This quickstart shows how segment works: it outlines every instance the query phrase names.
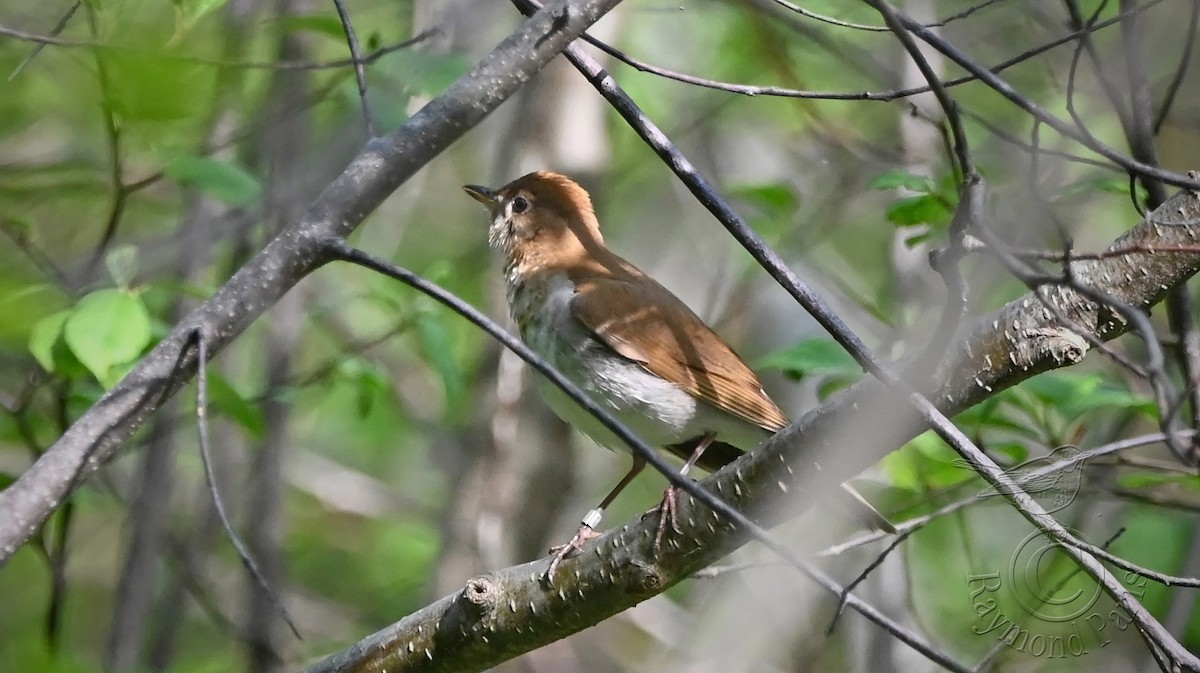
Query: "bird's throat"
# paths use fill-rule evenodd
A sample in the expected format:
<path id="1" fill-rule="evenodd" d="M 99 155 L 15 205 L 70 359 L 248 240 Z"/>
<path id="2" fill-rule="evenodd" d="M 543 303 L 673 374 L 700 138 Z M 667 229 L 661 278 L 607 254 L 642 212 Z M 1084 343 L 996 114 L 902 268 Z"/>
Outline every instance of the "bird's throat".
<path id="1" fill-rule="evenodd" d="M 541 355 L 547 358 L 545 332 L 554 330 L 556 325 L 566 318 L 569 311 L 569 302 L 574 293 L 574 285 L 566 275 L 561 273 L 523 273 L 519 265 L 506 269 L 507 291 L 507 301 L 512 319 L 517 324 L 523 339 Z"/>

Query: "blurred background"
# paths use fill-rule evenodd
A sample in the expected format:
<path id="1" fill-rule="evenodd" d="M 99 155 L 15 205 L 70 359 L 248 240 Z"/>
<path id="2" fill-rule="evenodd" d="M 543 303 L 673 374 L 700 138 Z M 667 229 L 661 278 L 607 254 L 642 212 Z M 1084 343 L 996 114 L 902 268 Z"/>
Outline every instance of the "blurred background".
<path id="1" fill-rule="evenodd" d="M 545 556 L 628 468 L 627 457 L 604 451 L 557 420 L 535 395 L 525 366 L 468 323 L 404 286 L 361 269 L 334 264 L 307 278 L 210 364 L 210 400 L 216 481 L 235 526 L 304 637 L 296 639 L 221 532 L 198 454 L 194 386 L 186 387 L 0 571 L 0 671 L 294 671 L 460 588 L 471 576 Z M 9 484 L 189 309 L 205 299 L 273 235 L 292 222 L 362 146 L 368 134 L 342 25 L 332 4 L 298 0 L 98 0 L 0 3 L 0 325 L 0 488 Z M 499 185 L 534 169 L 567 172 L 590 190 L 609 246 L 670 287 L 762 373 L 766 389 L 794 419 L 858 377 L 858 369 L 737 244 L 566 61 L 557 59 L 500 109 L 400 188 L 354 235 L 357 246 L 429 277 L 501 320 L 507 320 L 498 262 L 486 247 L 486 214 L 459 189 L 462 184 Z M 877 101 L 746 96 L 649 75 L 601 54 L 621 85 L 768 242 L 884 357 L 900 360 L 929 344 L 946 292 L 926 259 L 944 240 L 957 197 L 938 106 L 928 93 Z M 985 487 L 937 440 L 923 435 L 859 479 L 859 486 L 899 522 L 956 499 L 977 499 L 971 507 L 934 520 L 892 552 L 857 591 L 868 601 L 969 665 L 1004 671 L 1130 670 L 1147 664 L 1144 644 L 1076 572 L 999 498 L 978 497 Z M 1022 57 L 1002 74 L 1024 96 L 1126 153 L 1122 120 L 1131 90 L 1148 90 L 1155 104 L 1159 158 L 1171 170 L 1197 169 L 1200 115 L 1194 47 L 1196 3 L 1178 0 L 1143 3 L 917 0 L 900 6 L 988 67 Z M 828 634 L 836 600 L 752 545 L 734 555 L 728 572 L 692 580 L 599 626 L 501 665 L 502 671 L 936 671 L 935 666 L 851 612 Z M 722 81 L 844 94 L 893 91 L 925 85 L 910 59 L 867 4 L 813 0 L 802 8 L 838 22 L 803 15 L 768 0 L 628 0 L 590 32 L 632 56 L 664 68 Z M 1125 172 L 1042 127 L 1034 172 L 1031 118 L 978 82 L 951 88 L 965 115 L 973 157 L 992 188 L 991 225 L 1016 247 L 1057 249 L 1061 224 L 1081 251 L 1095 251 L 1140 220 Z M 370 109 L 380 134 L 391 131 L 478 61 L 521 20 L 507 2 L 348 0 L 346 7 L 365 54 Z M 1002 393 L 958 420 L 982 447 L 1014 470 L 1068 443 L 1092 448 L 1157 430 L 1147 384 L 1109 361 L 1098 357 Z M 1154 442 L 1122 458 L 1095 459 L 1063 486 L 1071 505 L 1055 514 L 1096 544 L 1165 573 L 1200 573 L 1195 479 Z M 1133 573 L 1125 579 L 1183 643 L 1195 648 L 1194 592 L 1167 589 Z M 864 533 L 829 511 L 808 514 L 777 529 L 779 538 L 814 556 Z M 983 315 L 1027 290 L 983 255 L 964 261 L 972 315 Z M 635 518 L 659 500 L 663 478 L 645 472 L 608 512 L 608 526 Z M 888 546 L 884 537 L 819 561 L 848 583 Z M 1077 42 L 1031 53 L 1090 20 L 1108 21 L 1124 10 L 1137 22 L 1098 29 L 1074 69 Z M 1041 587 L 1034 608 L 1009 589 L 1012 581 Z M 1088 604 L 1053 614 L 1038 611 L 1062 595 Z M 1027 640 L 1005 643 L 998 613 L 1026 632 Z M 947 81 L 962 72 L 931 53 L 931 65 Z M 1129 336 L 1114 348 L 1136 359 L 1144 350 Z M 1036 578 L 1021 576 L 1031 538 Z M 1163 315 L 1154 313 L 1166 344 L 1177 343 Z M 1061 650 L 1027 644 L 1038 634 Z M 998 611 L 979 607 L 994 593 Z"/>

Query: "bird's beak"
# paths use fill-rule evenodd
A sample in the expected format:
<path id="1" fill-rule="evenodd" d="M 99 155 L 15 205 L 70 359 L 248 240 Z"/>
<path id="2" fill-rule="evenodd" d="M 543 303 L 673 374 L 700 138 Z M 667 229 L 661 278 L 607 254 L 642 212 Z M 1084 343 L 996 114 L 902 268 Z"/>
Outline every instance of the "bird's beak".
<path id="1" fill-rule="evenodd" d="M 490 211 L 495 209 L 499 202 L 499 196 L 496 191 L 489 188 L 477 185 L 464 185 L 463 189 L 468 195 L 488 208 Z"/>

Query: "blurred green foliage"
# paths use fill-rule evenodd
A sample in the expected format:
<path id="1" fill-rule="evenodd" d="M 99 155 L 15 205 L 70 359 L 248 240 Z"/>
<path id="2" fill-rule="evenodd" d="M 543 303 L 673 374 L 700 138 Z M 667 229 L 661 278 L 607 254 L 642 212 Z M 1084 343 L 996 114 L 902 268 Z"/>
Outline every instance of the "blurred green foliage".
<path id="1" fill-rule="evenodd" d="M 6 486 L 192 307 L 206 298 L 336 175 L 363 144 L 360 102 L 351 68 L 323 66 L 347 58 L 344 31 L 331 6 L 280 16 L 264 2 L 248 11 L 224 0 L 87 0 L 61 35 L 83 45 L 36 47 L 32 42 L 1 37 L 0 106 L 0 402 L 0 488 Z M 285 381 L 269 381 L 272 331 L 290 323 L 286 307 L 274 308 L 210 363 L 208 393 L 220 485 L 240 530 L 254 521 L 255 465 L 272 427 L 271 402 L 285 405 L 281 593 L 300 619 L 305 641 L 277 640 L 289 666 L 326 654 L 407 614 L 497 563 L 513 563 L 513 531 L 534 520 L 546 542 L 560 542 L 628 459 L 594 451 L 577 472 L 534 483 L 537 462 L 572 449 L 535 431 L 537 402 L 514 401 L 495 344 L 445 308 L 382 276 L 331 265 L 293 290 L 300 305 Z M 608 242 L 689 299 L 753 361 L 792 417 L 856 381 L 862 370 L 774 286 L 613 113 L 579 121 L 584 97 L 546 75 L 404 185 L 355 235 L 356 244 L 423 274 L 499 318 L 504 312 L 497 265 L 486 250 L 484 215 L 457 189 L 462 183 L 503 182 L 528 169 L 571 165 L 562 149 L 596 135 L 605 152 L 576 172 L 592 191 Z M 906 104 L 747 97 L 666 81 L 614 63 L 613 75 L 787 261 L 818 284 L 880 352 L 900 357 L 921 343 L 933 304 L 907 296 L 894 249 L 941 245 L 957 201 L 952 171 L 936 149 L 917 167 L 900 132 Z M 147 429 L 72 499 L 71 515 L 61 513 L 0 572 L 0 671 L 94 671 L 103 667 L 146 449 L 160 439 Z M 894 88 L 901 79 L 899 49 L 887 34 L 832 29 L 730 3 L 686 3 L 677 8 L 630 1 L 615 44 L 665 67 L 727 81 L 848 92 Z M 227 541 L 213 529 L 196 448 L 194 388 L 189 385 L 174 401 L 174 474 L 163 502 L 167 538 L 144 578 L 155 597 L 144 648 L 166 647 L 165 671 L 223 671 L 245 667 L 241 631 L 247 580 Z M 1157 412 L 1143 388 L 1108 366 L 1032 378 L 959 416 L 960 425 L 1007 468 L 1041 457 L 1062 443 L 1095 444 L 1154 427 Z M 931 523 L 904 544 L 909 585 L 899 588 L 933 639 L 973 653 L 994 645 L 965 630 L 976 620 L 967 582 L 945 583 L 1005 560 L 1028 529 L 995 500 Z M 478 5 L 437 17 L 437 39 L 377 57 L 366 66 L 372 109 L 386 133 L 460 76 L 519 20 L 507 7 Z M 939 440 L 924 434 L 882 461 L 872 493 L 903 519 L 985 487 Z M 1126 179 L 1085 165 L 1061 163 L 1040 198 L 1077 226 L 1081 245 L 1101 245 L 1135 221 Z M 1028 157 L 976 124 L 967 125 L 973 149 L 996 194 L 997 218 L 1028 245 L 1054 245 L 1059 239 L 1029 198 Z M 1193 519 L 1142 505 L 1115 509 L 1109 520 L 1126 528 L 1111 550 L 1170 572 L 1183 563 Z M 1048 34 L 1023 12 L 1000 12 L 947 29 L 991 64 Z M 431 20 L 410 2 L 349 2 L 364 50 L 373 51 L 404 41 Z M 1025 290 L 985 260 L 970 259 L 973 311 L 982 314 Z M 982 85 L 954 87 L 959 103 L 1022 138 L 1029 120 Z M 1010 82 L 1055 110 L 1064 104 L 1050 59 L 1005 70 Z M 0 25 L 47 33 L 69 6 L 0 1 Z M 1191 477 L 1135 466 L 1113 483 L 1140 495 L 1160 486 L 1195 491 Z M 611 520 L 638 515 L 656 499 L 662 483 L 646 474 L 614 508 Z M 869 6 L 822 0 L 805 6 L 852 22 L 879 23 Z M 605 646 L 605 634 L 583 634 L 589 649 L 608 653 L 595 670 L 617 669 L 624 638 Z M 702 610 L 707 593 L 688 583 L 669 598 Z M 1099 112 L 1093 132 L 1119 146 L 1119 125 Z M 1169 608 L 1168 590 L 1150 584 L 1146 604 L 1160 616 Z M 55 568 L 64 572 L 58 625 L 50 626 Z M 551 491 L 571 491 L 560 512 L 540 512 Z M 277 163 L 278 146 L 295 147 L 301 158 Z M 966 2 L 936 2 L 939 16 L 962 10 Z M 852 648 L 833 645 L 824 656 L 842 662 Z M 778 670 L 791 670 L 791 653 L 777 653 Z"/>

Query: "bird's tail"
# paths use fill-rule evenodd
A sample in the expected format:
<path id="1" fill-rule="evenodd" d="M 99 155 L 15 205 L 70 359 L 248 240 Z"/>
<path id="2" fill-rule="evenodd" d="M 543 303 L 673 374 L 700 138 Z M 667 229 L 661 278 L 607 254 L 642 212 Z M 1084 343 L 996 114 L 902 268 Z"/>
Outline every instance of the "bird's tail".
<path id="1" fill-rule="evenodd" d="M 894 534 L 896 530 L 893 524 L 881 513 L 853 486 L 843 482 L 842 488 L 848 497 L 856 502 L 852 507 L 855 512 L 855 518 L 868 527 L 872 529 Z M 742 449 L 721 441 L 711 441 L 695 465 L 709 472 L 717 471 L 745 453 Z M 696 446 L 696 441 L 688 441 L 664 447 L 672 454 L 684 460 L 688 460 Z"/>
<path id="2" fill-rule="evenodd" d="M 709 472 L 715 472 L 744 454 L 743 450 L 725 442 L 714 440 L 707 447 L 695 465 Z M 665 447 L 670 453 L 686 461 L 690 458 L 697 445 L 697 440 L 691 440 Z"/>

